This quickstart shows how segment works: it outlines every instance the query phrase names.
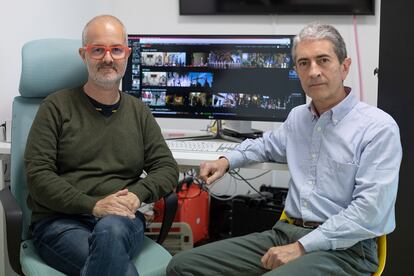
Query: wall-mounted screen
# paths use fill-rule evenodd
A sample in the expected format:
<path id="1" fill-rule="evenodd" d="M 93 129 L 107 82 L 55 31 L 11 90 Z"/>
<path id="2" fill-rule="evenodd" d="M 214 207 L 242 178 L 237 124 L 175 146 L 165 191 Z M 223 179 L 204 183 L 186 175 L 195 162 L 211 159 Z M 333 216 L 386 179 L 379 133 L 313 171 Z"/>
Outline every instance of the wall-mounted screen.
<path id="1" fill-rule="evenodd" d="M 360 15 L 374 15 L 375 11 L 375 0 L 180 0 L 179 10 L 181 15 L 209 15 L 220 14 L 224 15 L 263 14 L 307 14 L 330 15 L 347 15 L 351 14 Z"/>

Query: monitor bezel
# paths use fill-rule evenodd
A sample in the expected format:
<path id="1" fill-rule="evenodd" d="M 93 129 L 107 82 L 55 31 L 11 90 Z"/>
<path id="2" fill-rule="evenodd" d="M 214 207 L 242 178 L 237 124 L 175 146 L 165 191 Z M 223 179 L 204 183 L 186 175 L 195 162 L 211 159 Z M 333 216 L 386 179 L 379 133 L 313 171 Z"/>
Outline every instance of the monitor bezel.
<path id="1" fill-rule="evenodd" d="M 375 15 L 375 0 L 364 0 L 364 5 L 358 5 L 353 2 L 355 1 L 348 1 L 347 3 L 335 1 L 328 3 L 293 3 L 293 1 L 286 1 L 283 3 L 274 4 L 267 2 L 260 3 L 260 1 L 256 1 L 255 3 L 223 3 L 217 3 L 223 5 L 222 7 L 212 3 L 214 0 L 179 0 L 179 14 L 182 16 L 195 16 L 222 15 L 226 16 L 237 15 Z"/>

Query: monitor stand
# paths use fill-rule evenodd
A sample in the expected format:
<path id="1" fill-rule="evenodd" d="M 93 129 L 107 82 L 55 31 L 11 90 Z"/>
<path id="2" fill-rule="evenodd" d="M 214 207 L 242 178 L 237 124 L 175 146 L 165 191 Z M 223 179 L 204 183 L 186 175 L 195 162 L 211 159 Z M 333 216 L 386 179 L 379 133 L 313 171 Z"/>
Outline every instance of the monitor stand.
<path id="1" fill-rule="evenodd" d="M 248 138 L 253 139 L 260 137 L 262 137 L 263 131 L 251 128 L 251 121 L 226 121 L 224 128 L 221 120 L 215 120 L 216 130 L 215 132 L 211 132 L 207 135 L 187 136 L 177 137 L 171 138 L 177 140 L 186 140 L 190 139 L 195 140 L 203 140 L 218 139 L 230 141 L 239 143 Z"/>
<path id="2" fill-rule="evenodd" d="M 231 120 L 226 122 L 224 128 L 221 120 L 216 120 L 217 131 L 216 132 L 212 139 L 220 139 L 238 142 L 240 142 L 248 138 L 253 139 L 257 138 L 262 136 L 263 131 L 251 128 L 251 121 L 235 121 Z"/>

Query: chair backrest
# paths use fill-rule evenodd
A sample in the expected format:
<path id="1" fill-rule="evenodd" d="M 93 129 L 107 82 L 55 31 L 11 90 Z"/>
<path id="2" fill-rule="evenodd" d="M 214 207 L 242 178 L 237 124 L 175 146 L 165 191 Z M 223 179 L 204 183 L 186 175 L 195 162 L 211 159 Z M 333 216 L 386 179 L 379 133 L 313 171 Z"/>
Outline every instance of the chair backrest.
<path id="1" fill-rule="evenodd" d="M 379 276 L 383 273 L 385 266 L 386 262 L 387 248 L 386 235 L 383 235 L 377 238 L 378 257 L 379 265 L 377 271 L 372 275 L 375 276 Z"/>
<path id="2" fill-rule="evenodd" d="M 28 192 L 23 158 L 28 134 L 34 118 L 40 104 L 43 98 L 56 91 L 66 88 L 70 88 L 80 86 L 86 82 L 88 74 L 86 68 L 78 54 L 78 50 L 81 46 L 81 41 L 72 39 L 41 39 L 28 42 L 22 47 L 22 67 L 19 90 L 21 96 L 19 96 L 14 99 L 12 111 L 12 122 L 11 168 L 10 183 L 12 192 L 22 209 L 23 215 L 23 220 L 22 239 L 25 240 L 29 238 L 29 234 L 28 227 L 30 223 L 31 212 L 26 203 Z"/>

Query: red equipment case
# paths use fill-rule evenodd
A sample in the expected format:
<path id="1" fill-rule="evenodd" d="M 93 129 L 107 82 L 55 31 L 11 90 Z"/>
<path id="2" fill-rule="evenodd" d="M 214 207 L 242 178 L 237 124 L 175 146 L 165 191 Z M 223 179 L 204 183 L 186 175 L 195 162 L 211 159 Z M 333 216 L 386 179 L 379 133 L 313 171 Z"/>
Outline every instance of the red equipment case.
<path id="1" fill-rule="evenodd" d="M 190 183 L 189 185 L 184 183 L 178 190 L 177 194 L 178 196 L 178 207 L 174 222 L 185 222 L 190 226 L 193 236 L 193 242 L 196 243 L 204 239 L 208 238 L 209 216 L 209 196 L 207 192 L 201 189 L 197 183 Z M 154 205 L 154 222 L 161 222 L 164 208 L 164 204 L 163 200 L 159 200 Z M 173 228 L 171 228 L 170 232 L 178 231 Z"/>

